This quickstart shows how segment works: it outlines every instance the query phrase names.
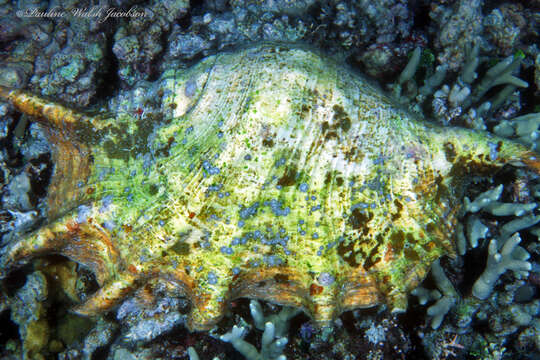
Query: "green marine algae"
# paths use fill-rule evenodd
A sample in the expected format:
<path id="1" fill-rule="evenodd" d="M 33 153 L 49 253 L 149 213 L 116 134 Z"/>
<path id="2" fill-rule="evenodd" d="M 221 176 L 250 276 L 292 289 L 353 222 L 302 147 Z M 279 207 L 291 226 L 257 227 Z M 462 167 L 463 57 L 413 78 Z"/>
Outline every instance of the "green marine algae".
<path id="1" fill-rule="evenodd" d="M 161 102 L 161 113 L 143 117 L 140 112 L 90 116 L 20 91 L 0 87 L 0 96 L 47 126 L 56 165 L 48 193 L 48 223 L 0 251 L 2 276 L 39 254 L 60 253 L 93 270 L 101 288 L 75 310 L 82 314 L 93 315 L 113 307 L 139 287 L 157 280 L 183 293 L 192 303 L 187 325 L 192 329 L 209 329 L 223 316 L 228 302 L 239 297 L 257 298 L 302 309 L 320 324 L 327 323 L 344 311 L 386 302 L 393 310 L 405 310 L 407 293 L 424 278 L 432 263 L 443 254 L 454 254 L 454 230 L 468 176 L 492 174 L 506 164 L 540 169 L 536 154 L 517 143 L 482 132 L 433 125 L 416 120 L 352 70 L 324 56 L 299 47 L 264 43 L 255 47 L 209 56 L 187 71 L 169 70 L 147 90 Z"/>

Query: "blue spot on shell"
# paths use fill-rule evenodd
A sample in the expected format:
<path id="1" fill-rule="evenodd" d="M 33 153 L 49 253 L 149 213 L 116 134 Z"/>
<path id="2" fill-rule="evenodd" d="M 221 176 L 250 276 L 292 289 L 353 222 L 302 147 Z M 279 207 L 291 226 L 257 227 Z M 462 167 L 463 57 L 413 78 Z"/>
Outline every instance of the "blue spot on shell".
<path id="1" fill-rule="evenodd" d="M 106 221 L 102 224 L 103 228 L 104 228 L 110 231 L 114 230 L 114 229 L 116 225 L 114 221 L 110 220 L 107 220 L 109 221 Z"/>
<path id="2" fill-rule="evenodd" d="M 106 212 L 109 208 L 113 201 L 113 196 L 111 195 L 107 195 L 109 196 L 105 196 L 102 200 L 102 205 L 99 210 L 100 213 Z"/>
<path id="3" fill-rule="evenodd" d="M 223 245 L 220 249 L 220 252 L 224 254 L 229 255 L 233 254 L 233 252 L 234 252 L 232 248 L 224 246 Z"/>
<path id="4" fill-rule="evenodd" d="M 488 142 L 488 145 L 490 149 L 490 159 L 491 161 L 495 161 L 496 160 L 498 156 L 498 152 L 497 148 L 498 148 L 497 144 L 490 142 Z"/>
<path id="5" fill-rule="evenodd" d="M 329 286 L 333 284 L 335 280 L 335 278 L 330 274 L 326 272 L 322 272 L 319 276 L 318 279 L 319 283 L 323 286 Z"/>
<path id="6" fill-rule="evenodd" d="M 218 278 L 215 274 L 214 272 L 210 272 L 208 275 L 207 279 L 209 284 L 213 285 L 217 284 Z"/>
<path id="7" fill-rule="evenodd" d="M 82 205 L 78 207 L 77 221 L 78 223 L 82 223 L 86 222 L 91 213 L 91 208 L 90 206 Z"/>
<path id="8" fill-rule="evenodd" d="M 190 98 L 194 96 L 197 88 L 197 84 L 195 80 L 194 79 L 190 79 L 186 82 L 185 89 L 185 95 Z"/>
<path id="9" fill-rule="evenodd" d="M 241 206 L 241 208 L 239 212 L 239 214 L 242 219 L 246 219 L 256 214 L 259 206 L 259 202 L 257 202 L 255 203 L 249 207 L 247 207 Z"/>
<path id="10" fill-rule="evenodd" d="M 283 157 L 281 158 L 277 161 L 276 160 L 275 166 L 276 168 L 281 166 L 285 164 L 286 163 L 286 159 Z"/>
<path id="11" fill-rule="evenodd" d="M 279 216 L 287 216 L 290 212 L 290 208 L 288 207 L 283 208 L 283 204 L 279 201 L 275 199 L 272 199 L 269 204 L 274 215 Z"/>

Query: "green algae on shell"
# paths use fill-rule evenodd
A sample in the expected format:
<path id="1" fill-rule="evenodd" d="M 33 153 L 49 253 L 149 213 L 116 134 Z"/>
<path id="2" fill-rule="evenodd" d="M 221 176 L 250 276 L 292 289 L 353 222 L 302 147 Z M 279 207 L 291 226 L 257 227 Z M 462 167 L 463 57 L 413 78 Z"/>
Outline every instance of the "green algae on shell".
<path id="1" fill-rule="evenodd" d="M 102 288 L 76 309 L 79 313 L 92 315 L 111 308 L 140 286 L 159 279 L 182 292 L 193 303 L 188 322 L 192 329 L 205 329 L 215 324 L 226 311 L 226 304 L 237 297 L 265 299 L 280 304 L 299 307 L 322 324 L 348 310 L 384 302 L 396 309 L 405 309 L 407 292 L 419 284 L 437 257 L 454 253 L 454 228 L 467 175 L 492 174 L 507 163 L 540 168 L 535 155 L 519 144 L 483 133 L 456 128 L 441 128 L 416 120 L 346 66 L 304 48 L 263 43 L 254 47 L 207 57 L 187 71 L 167 70 L 151 90 L 161 98 L 162 115 L 144 120 L 136 114 L 120 113 L 113 117 L 84 115 L 17 90 L 0 89 L 0 95 L 48 126 L 56 166 L 49 190 L 49 223 L 2 250 L 2 274 L 42 253 L 59 253 L 91 268 Z"/>

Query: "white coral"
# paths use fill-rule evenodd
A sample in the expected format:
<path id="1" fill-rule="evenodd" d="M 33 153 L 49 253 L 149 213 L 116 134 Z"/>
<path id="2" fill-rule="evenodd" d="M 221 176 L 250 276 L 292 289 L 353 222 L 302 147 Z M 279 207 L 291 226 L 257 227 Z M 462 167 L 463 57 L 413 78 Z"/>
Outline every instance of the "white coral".
<path id="1" fill-rule="evenodd" d="M 473 286 L 473 295 L 479 299 L 486 299 L 492 291 L 499 276 L 508 270 L 521 271 L 530 271 L 532 267 L 531 262 L 525 261 L 529 258 L 529 254 L 522 248 L 518 246 L 521 240 L 519 234 L 515 233 L 511 238 L 506 241 L 499 252 L 497 240 L 493 238 L 490 242 L 488 249 L 488 259 L 486 269 L 476 281 Z"/>

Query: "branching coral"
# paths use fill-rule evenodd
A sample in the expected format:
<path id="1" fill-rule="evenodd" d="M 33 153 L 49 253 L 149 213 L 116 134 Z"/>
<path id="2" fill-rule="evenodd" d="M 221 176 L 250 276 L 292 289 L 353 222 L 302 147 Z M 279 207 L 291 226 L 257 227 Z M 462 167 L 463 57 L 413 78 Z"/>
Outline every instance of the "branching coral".
<path id="1" fill-rule="evenodd" d="M 498 201 L 504 187 L 500 185 L 481 194 L 472 201 L 465 197 L 465 211 L 474 213 L 481 210 L 496 216 L 516 216 L 519 217 L 501 226 L 497 237 L 490 240 L 488 247 L 488 259 L 486 269 L 476 281 L 473 287 L 473 295 L 480 299 L 486 299 L 490 294 L 499 276 L 508 270 L 521 271 L 529 271 L 532 263 L 525 261 L 530 257 L 527 251 L 518 245 L 521 240 L 518 231 L 528 228 L 540 221 L 540 217 L 530 213 L 537 207 L 536 203 L 521 204 L 517 203 L 505 203 Z M 467 234 L 472 248 L 477 247 L 479 238 L 486 238 L 489 229 L 475 216 L 470 216 L 467 221 Z"/>
<path id="2" fill-rule="evenodd" d="M 502 184 L 477 195 L 472 201 L 465 196 L 463 210 L 463 221 L 458 226 L 456 231 L 458 255 L 465 255 L 468 248 L 475 248 L 480 245 L 485 246 L 486 242 L 480 243 L 481 239 L 491 239 L 487 248 L 487 267 L 473 285 L 472 294 L 477 298 L 482 300 L 488 298 L 500 276 L 508 270 L 519 272 L 526 276 L 533 266 L 528 260 L 530 255 L 523 247 L 519 246 L 521 238 L 518 232 L 531 227 L 540 221 L 540 216 L 532 213 L 537 207 L 537 203 L 510 203 L 499 201 L 504 189 Z M 420 287 L 411 292 L 418 297 L 419 303 L 423 305 L 430 301 L 437 301 L 428 308 L 427 312 L 431 317 L 431 325 L 434 330 L 439 327 L 444 317 L 454 306 L 459 298 L 459 296 L 437 260 L 432 267 L 432 276 L 435 281 L 438 290 L 431 290 Z M 482 217 L 481 213 L 497 216 L 515 216 L 516 218 L 499 227 L 497 233 L 491 233 Z M 536 233 L 533 228 L 530 233 Z"/>
<path id="3" fill-rule="evenodd" d="M 265 328 L 261 342 L 261 350 L 259 353 L 253 345 L 245 341 L 243 338 L 245 334 L 245 329 L 235 325 L 231 331 L 221 336 L 221 339 L 226 342 L 230 342 L 237 351 L 238 351 L 249 360 L 284 360 L 287 358 L 282 353 L 288 341 L 286 337 L 277 338 L 274 324 L 270 322 L 265 323 Z"/>
<path id="4" fill-rule="evenodd" d="M 234 325 L 230 331 L 219 337 L 223 341 L 231 343 L 234 348 L 248 360 L 286 360 L 286 356 L 282 354 L 284 349 L 288 342 L 287 335 L 289 327 L 289 321 L 302 310 L 290 307 L 284 307 L 279 313 L 265 316 L 261 304 L 256 300 L 250 301 L 250 311 L 256 328 L 263 331 L 261 342 L 261 348 L 260 353 L 256 347 L 244 340 L 247 330 L 245 327 Z M 199 356 L 192 346 L 187 349 L 190 360 L 199 360 Z"/>
<path id="5" fill-rule="evenodd" d="M 286 358 L 282 353 L 288 341 L 286 337 L 289 325 L 289 320 L 301 311 L 298 309 L 285 307 L 277 314 L 266 317 L 264 315 L 260 303 L 253 299 L 250 304 L 250 309 L 254 322 L 256 328 L 264 331 L 261 340 L 261 350 L 259 353 L 256 348 L 244 340 L 245 328 L 234 326 L 231 331 L 221 336 L 221 340 L 232 343 L 233 347 L 249 360 L 285 360 Z"/>
<path id="6" fill-rule="evenodd" d="M 199 357 L 196 351 L 193 347 L 188 347 L 187 351 L 189 358 L 189 360 L 199 360 Z"/>
<path id="7" fill-rule="evenodd" d="M 472 203 L 468 197 L 464 197 L 464 208 L 465 212 L 475 213 L 482 209 L 494 201 L 498 200 L 501 194 L 503 189 L 503 185 L 502 184 L 477 196 Z"/>
<path id="8" fill-rule="evenodd" d="M 498 243 L 496 239 L 492 239 L 489 244 L 488 251 L 488 259 L 486 269 L 475 283 L 473 287 L 473 295 L 480 299 L 486 299 L 492 291 L 499 276 L 508 270 L 521 271 L 527 271 L 531 270 L 531 263 L 526 261 L 530 256 L 523 248 L 518 246 L 521 240 L 519 234 L 515 233 L 512 237 L 505 242 L 500 252 L 498 248 Z"/>
<path id="9" fill-rule="evenodd" d="M 281 337 L 286 335 L 288 331 L 289 325 L 289 321 L 294 317 L 302 311 L 298 309 L 290 307 L 284 307 L 279 313 L 270 315 L 265 317 L 260 303 L 253 299 L 250 303 L 250 311 L 257 329 L 262 330 L 266 330 L 266 323 L 269 322 L 273 323 L 275 327 L 276 337 Z"/>
<path id="10" fill-rule="evenodd" d="M 408 63 L 395 84 L 390 85 L 394 97 L 402 103 L 411 103 L 416 97 L 416 105 L 412 106 L 414 111 L 420 111 L 420 105 L 431 98 L 432 115 L 444 124 L 455 123 L 458 118 L 470 127 L 482 130 L 486 129 L 486 118 L 504 104 L 517 88 L 528 88 L 528 83 L 515 75 L 522 63 L 523 55 L 519 54 L 507 57 L 490 67 L 480 79 L 477 72 L 479 65 L 487 59 L 480 56 L 480 47 L 476 43 L 473 48 L 466 52 L 465 62 L 454 83 L 450 85 L 443 84 L 447 77 L 448 65 L 440 65 L 427 71 L 423 86 L 417 89 L 414 77 L 420 67 L 422 50 L 418 47 L 413 52 Z M 505 85 L 492 98 L 484 99 L 489 90 L 499 85 Z M 530 145 L 536 139 L 536 131 L 532 139 L 527 138 L 521 141 Z M 506 124 L 504 130 L 507 134 L 512 135 L 511 125 Z M 533 132 L 539 127 L 531 124 Z M 527 131 L 526 136 L 531 135 Z"/>
<path id="11" fill-rule="evenodd" d="M 418 296 L 420 304 L 424 304 L 432 300 L 436 300 L 436 302 L 428 308 L 427 313 L 431 318 L 431 327 L 436 330 L 442 322 L 445 316 L 455 304 L 459 297 L 458 293 L 444 272 L 439 260 L 438 260 L 432 264 L 432 274 L 439 291 L 435 290 L 430 291 L 421 287 L 413 290 L 412 294 Z"/>
<path id="12" fill-rule="evenodd" d="M 479 218 L 475 216 L 470 216 L 467 221 L 467 233 L 469 241 L 471 248 L 477 248 L 479 240 L 486 237 L 488 231 L 488 227 L 481 222 Z"/>
<path id="13" fill-rule="evenodd" d="M 538 129 L 540 125 L 540 113 L 532 113 L 517 117 L 511 120 L 506 120 L 494 127 L 494 132 L 498 135 L 506 137 L 513 138 L 522 143 L 531 146 L 531 148 L 537 150 L 540 146 L 540 141 L 538 138 Z"/>

